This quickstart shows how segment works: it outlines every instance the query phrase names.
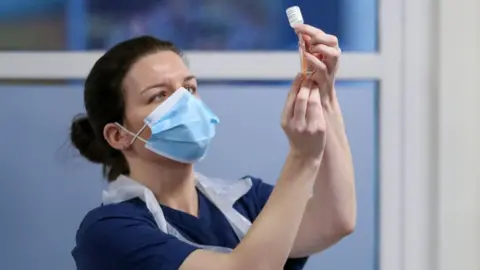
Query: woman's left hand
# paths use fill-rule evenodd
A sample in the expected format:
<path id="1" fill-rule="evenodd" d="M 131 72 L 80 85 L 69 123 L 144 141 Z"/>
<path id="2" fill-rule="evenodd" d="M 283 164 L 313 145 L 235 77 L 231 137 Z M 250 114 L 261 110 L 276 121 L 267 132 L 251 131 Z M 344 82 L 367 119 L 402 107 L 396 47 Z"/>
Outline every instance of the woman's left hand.
<path id="1" fill-rule="evenodd" d="M 355 226 L 356 214 L 356 203 L 353 164 L 350 149 L 340 108 L 335 92 L 335 79 L 338 66 L 338 61 L 341 53 L 337 38 L 309 25 L 298 25 L 294 27 L 297 33 L 303 37 L 306 47 L 304 51 L 307 62 L 312 73 L 308 79 L 312 79 L 319 88 L 321 103 L 323 111 L 319 118 L 326 123 L 326 143 L 321 165 L 316 178 L 312 197 L 309 202 L 304 214 L 291 255 L 295 257 L 308 256 L 327 248 L 347 234 L 351 233 Z"/>
<path id="2" fill-rule="evenodd" d="M 305 56 L 312 74 L 310 76 L 319 87 L 321 92 L 323 101 L 331 101 L 335 99 L 335 92 L 334 87 L 336 75 L 338 68 L 338 64 L 341 53 L 339 46 L 337 37 L 332 35 L 327 34 L 321 30 L 312 26 L 304 24 L 295 25 L 295 31 L 303 36 L 306 45 Z"/>

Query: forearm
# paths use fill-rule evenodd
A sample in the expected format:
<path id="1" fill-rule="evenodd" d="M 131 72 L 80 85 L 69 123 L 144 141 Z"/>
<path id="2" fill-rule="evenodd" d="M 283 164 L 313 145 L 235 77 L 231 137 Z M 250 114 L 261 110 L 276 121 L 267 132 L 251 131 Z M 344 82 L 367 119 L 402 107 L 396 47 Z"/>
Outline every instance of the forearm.
<path id="1" fill-rule="evenodd" d="M 325 117 L 328 124 L 327 135 L 327 142 L 323 160 L 315 181 L 314 196 L 310 202 L 307 209 L 307 215 L 312 216 L 317 220 L 316 224 L 325 224 L 320 227 L 320 232 L 330 236 L 336 232 L 350 231 L 355 226 L 356 212 L 356 201 L 353 164 L 349 143 L 346 135 L 344 123 L 338 100 L 334 97 L 331 101 L 324 105 L 325 111 Z"/>
<path id="2" fill-rule="evenodd" d="M 336 97 L 334 94 L 334 98 L 324 105 L 325 111 L 325 117 L 329 127 L 327 131 L 327 143 L 325 151 L 325 156 L 317 178 L 317 182 L 326 177 L 328 179 L 334 179 L 336 178 L 345 179 L 353 184 L 354 180 L 354 174 L 353 161 L 350 147 L 345 128 L 344 121 L 340 106 Z"/>
<path id="3" fill-rule="evenodd" d="M 292 257 L 300 257 L 309 255 L 323 250 L 329 247 L 351 232 L 355 228 L 356 212 L 356 201 L 353 166 L 349 144 L 345 132 L 342 115 L 338 104 L 330 104 L 325 111 L 325 115 L 328 125 L 326 147 L 320 168 L 315 181 L 313 198 L 308 203 L 298 236 L 295 242 L 294 249 L 292 252 Z"/>
<path id="4" fill-rule="evenodd" d="M 314 191 L 314 195 L 307 207 L 306 215 L 313 217 L 318 227 L 318 233 L 325 235 L 334 235 L 349 233 L 355 227 L 356 213 L 356 200 L 353 165 L 348 142 L 343 136 L 337 135 L 332 131 L 328 136 L 326 148 L 323 161 L 315 181 Z"/>
<path id="5" fill-rule="evenodd" d="M 236 259 L 245 263 L 252 263 L 252 266 L 244 265 L 249 269 L 282 269 L 290 253 L 309 199 L 312 195 L 315 178 L 318 172 L 320 165 L 320 160 L 304 159 L 290 155 L 287 159 L 279 179 L 269 199 L 244 239 L 234 251 L 232 255 L 236 256 Z M 251 268 L 254 264 L 256 268 Z"/>

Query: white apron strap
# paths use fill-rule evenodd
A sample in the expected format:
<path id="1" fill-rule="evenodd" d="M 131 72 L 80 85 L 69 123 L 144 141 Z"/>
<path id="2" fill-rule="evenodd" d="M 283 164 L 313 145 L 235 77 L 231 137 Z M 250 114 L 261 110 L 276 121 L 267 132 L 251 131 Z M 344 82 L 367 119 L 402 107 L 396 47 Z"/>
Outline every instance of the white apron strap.
<path id="1" fill-rule="evenodd" d="M 123 175 L 121 175 L 114 181 L 108 185 L 107 189 L 103 191 L 102 196 L 102 201 L 104 205 L 120 203 L 126 201 L 130 200 L 137 197 L 144 201 L 148 210 L 151 212 L 158 226 L 163 232 L 167 232 L 167 222 L 163 214 L 161 207 L 155 197 L 151 190 L 130 178 Z"/>
<path id="2" fill-rule="evenodd" d="M 241 179 L 234 182 L 226 180 L 216 179 L 210 179 L 198 173 L 196 174 L 197 180 L 197 188 L 220 210 L 230 223 L 239 240 L 243 239 L 247 232 L 251 226 L 251 221 L 246 218 L 242 215 L 233 207 L 234 203 L 248 192 L 252 186 L 252 182 L 250 178 Z"/>

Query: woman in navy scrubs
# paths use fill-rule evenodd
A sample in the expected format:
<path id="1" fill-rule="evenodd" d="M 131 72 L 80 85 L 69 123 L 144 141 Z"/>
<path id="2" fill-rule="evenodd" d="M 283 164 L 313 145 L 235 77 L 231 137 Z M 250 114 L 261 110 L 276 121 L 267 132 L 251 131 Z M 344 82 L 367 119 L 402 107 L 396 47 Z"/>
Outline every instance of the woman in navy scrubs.
<path id="1" fill-rule="evenodd" d="M 78 269 L 145 270 L 176 269 L 187 270 L 302 269 L 308 256 L 326 249 L 354 230 L 356 214 L 353 168 L 342 116 L 335 93 L 334 83 L 340 51 L 336 38 L 308 25 L 298 25 L 295 30 L 304 36 L 309 46 L 305 56 L 313 72 L 307 76 L 297 76 L 292 84 L 282 116 L 282 127 L 289 141 L 290 150 L 275 188 L 250 175 L 236 181 L 212 179 L 194 172 L 193 164 L 204 157 L 220 120 L 198 97 L 196 79 L 185 64 L 180 53 L 171 43 L 146 36 L 125 41 L 112 48 L 96 62 L 86 80 L 84 98 L 87 115 L 73 119 L 70 139 L 82 155 L 92 162 L 102 164 L 109 183 L 102 196 L 103 204 L 86 215 L 76 235 L 76 246 L 72 252 Z"/>

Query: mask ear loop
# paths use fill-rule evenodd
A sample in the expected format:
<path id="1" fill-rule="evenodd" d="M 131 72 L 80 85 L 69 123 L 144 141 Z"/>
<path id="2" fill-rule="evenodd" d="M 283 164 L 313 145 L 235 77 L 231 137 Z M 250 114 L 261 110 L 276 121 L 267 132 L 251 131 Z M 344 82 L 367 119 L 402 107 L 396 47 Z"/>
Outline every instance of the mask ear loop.
<path id="1" fill-rule="evenodd" d="M 147 124 L 144 124 L 144 125 L 136 134 L 130 131 L 123 126 L 117 122 L 115 122 L 116 125 L 129 134 L 133 136 L 133 137 L 130 143 L 129 142 L 129 146 L 132 145 L 137 138 L 142 141 L 142 142 L 147 143 L 147 140 L 146 140 L 139 136 L 140 133 L 144 131 L 144 130 L 147 126 Z"/>

